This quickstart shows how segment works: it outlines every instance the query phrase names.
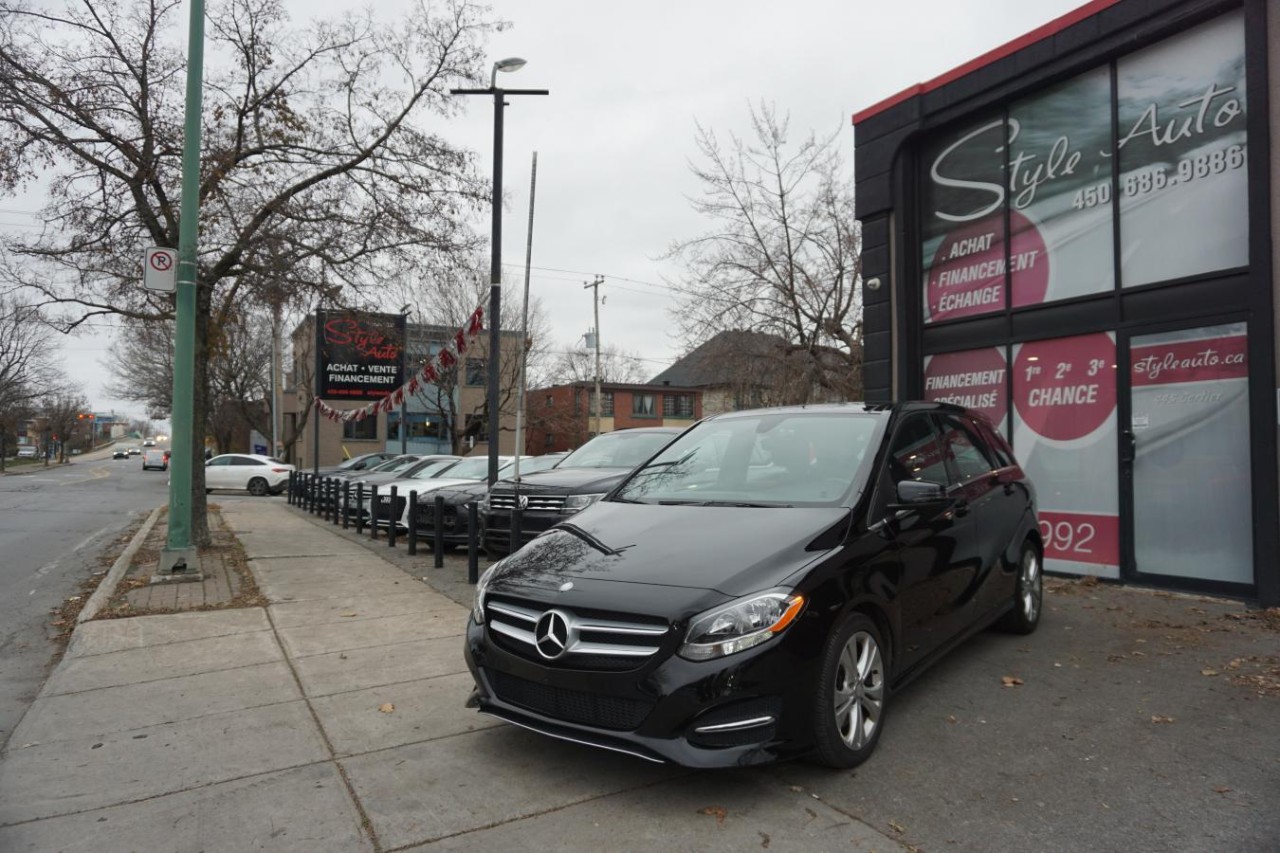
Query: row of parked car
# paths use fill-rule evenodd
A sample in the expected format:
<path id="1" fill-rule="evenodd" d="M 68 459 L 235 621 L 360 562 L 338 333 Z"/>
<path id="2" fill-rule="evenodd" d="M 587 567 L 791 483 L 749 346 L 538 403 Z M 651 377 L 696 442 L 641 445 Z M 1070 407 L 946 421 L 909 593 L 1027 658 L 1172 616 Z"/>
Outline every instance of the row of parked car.
<path id="1" fill-rule="evenodd" d="M 318 471 L 320 478 L 344 485 L 348 511 L 371 524 L 409 529 L 408 497 L 412 491 L 418 495 L 418 532 L 429 538 L 435 532 L 437 504 L 440 508 L 444 544 L 451 549 L 468 541 L 467 504 L 478 503 L 480 510 L 480 538 L 485 551 L 495 558 L 511 552 L 512 510 L 521 508 L 520 545 L 595 502 L 634 468 L 681 432 L 676 428 L 638 428 L 596 436 L 573 452 L 520 457 L 517 481 L 515 456 L 499 456 L 499 481 L 491 490 L 488 485 L 488 457 L 370 453 Z M 321 503 L 330 500 L 328 492 L 315 496 Z M 372 492 L 377 487 L 376 505 Z"/>

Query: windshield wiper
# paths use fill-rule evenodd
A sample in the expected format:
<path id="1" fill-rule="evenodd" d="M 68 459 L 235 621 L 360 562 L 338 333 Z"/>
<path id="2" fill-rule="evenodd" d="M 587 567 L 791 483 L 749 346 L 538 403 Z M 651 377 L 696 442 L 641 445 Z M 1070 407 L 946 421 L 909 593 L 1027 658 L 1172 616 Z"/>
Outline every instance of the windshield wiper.
<path id="1" fill-rule="evenodd" d="M 719 500 L 658 500 L 659 505 L 682 505 L 716 507 L 749 508 L 792 508 L 794 505 L 774 502 L 766 503 Z"/>

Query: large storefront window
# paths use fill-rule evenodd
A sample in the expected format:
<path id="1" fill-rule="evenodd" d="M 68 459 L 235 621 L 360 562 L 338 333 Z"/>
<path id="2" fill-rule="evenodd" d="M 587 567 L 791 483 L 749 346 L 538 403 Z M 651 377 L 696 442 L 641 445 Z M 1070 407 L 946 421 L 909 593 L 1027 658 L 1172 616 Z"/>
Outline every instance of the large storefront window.
<path id="1" fill-rule="evenodd" d="M 929 401 L 953 403 L 984 414 L 1001 433 L 1007 436 L 1007 362 L 1002 348 L 990 347 L 972 350 L 940 354 L 925 357 L 924 398 Z"/>
<path id="2" fill-rule="evenodd" d="M 1248 259 L 1245 68 L 1243 14 L 1238 12 L 1214 20 L 1117 62 L 1122 282 L 1130 287 L 1247 265 Z"/>
<path id="3" fill-rule="evenodd" d="M 1006 302 L 1005 287 L 1004 207 L 1003 118 L 998 116 L 943 137 L 940 143 L 925 151 L 923 161 L 926 174 L 923 184 L 922 267 L 924 273 L 925 323 L 929 323 L 1003 311 Z"/>
<path id="4" fill-rule="evenodd" d="M 1045 545 L 1045 566 L 1047 570 L 1115 578 L 1119 576 L 1119 501 L 1116 462 L 1117 418 L 1116 351 L 1114 338 L 1109 332 L 1024 343 L 1013 347 L 1014 451 L 1037 488 L 1040 526 Z"/>
<path id="5" fill-rule="evenodd" d="M 1133 337 L 1130 344 L 1131 430 L 1134 452 L 1134 566 L 1139 572 L 1239 583 L 1252 581 L 1252 504 L 1246 324 L 1238 323 Z"/>
<path id="6" fill-rule="evenodd" d="M 1013 105 L 1009 112 L 1009 165 L 1011 253 L 1010 261 L 1011 295 L 1013 307 L 1033 305 L 1110 290 L 1114 287 L 1112 196 L 1110 73 L 1105 66 Z"/>
<path id="7" fill-rule="evenodd" d="M 941 134 L 921 151 L 921 265 L 925 324 L 951 321 L 1115 290 L 1115 258 L 1120 257 L 1120 283 L 1132 287 L 1245 266 L 1248 262 L 1247 153 L 1243 12 L 1221 17 L 1164 42 L 1120 59 L 1116 64 L 1115 134 L 1112 119 L 1112 66 L 1103 66 L 1010 105 L 1007 111 Z M 1119 200 L 1119 250 L 1116 246 L 1116 196 Z"/>

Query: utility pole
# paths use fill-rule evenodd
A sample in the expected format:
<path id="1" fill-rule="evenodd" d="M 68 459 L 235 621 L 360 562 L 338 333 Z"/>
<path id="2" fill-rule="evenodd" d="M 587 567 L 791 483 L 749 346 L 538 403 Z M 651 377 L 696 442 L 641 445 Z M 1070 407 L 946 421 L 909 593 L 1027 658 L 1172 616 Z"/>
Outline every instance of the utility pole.
<path id="1" fill-rule="evenodd" d="M 599 311 L 599 293 L 598 289 L 605 279 L 598 274 L 594 281 L 589 283 L 584 283 L 584 289 L 593 289 L 594 315 L 594 329 L 593 333 L 595 348 L 595 359 L 594 377 L 595 381 L 594 394 L 595 424 L 594 435 L 599 435 L 601 431 L 601 363 L 600 340 Z"/>
<path id="2" fill-rule="evenodd" d="M 187 574 L 192 579 L 201 578 L 196 551 L 192 539 L 192 504 L 194 437 L 194 389 L 197 265 L 204 30 L 204 0 L 192 0 L 190 10 L 179 232 L 178 269 L 176 289 L 174 374 L 171 409 L 171 446 L 169 507 L 166 544 L 160 555 L 158 576 L 169 575 L 191 569 Z"/>

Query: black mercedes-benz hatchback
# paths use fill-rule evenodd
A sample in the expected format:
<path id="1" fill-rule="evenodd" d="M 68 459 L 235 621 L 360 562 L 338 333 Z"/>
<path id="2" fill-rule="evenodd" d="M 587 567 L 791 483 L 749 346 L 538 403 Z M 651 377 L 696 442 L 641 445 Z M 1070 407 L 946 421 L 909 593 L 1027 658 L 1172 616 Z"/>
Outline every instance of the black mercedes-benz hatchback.
<path id="1" fill-rule="evenodd" d="M 477 685 L 470 703 L 480 711 L 554 737 L 692 767 L 738 766 L 805 754 L 833 767 L 853 767 L 868 758 L 878 741 L 892 693 L 962 640 L 994 622 L 1020 634 L 1035 630 L 1042 607 L 1041 554 L 1034 491 L 1004 440 L 983 417 L 944 403 L 877 405 L 857 403 L 737 412 L 702 420 L 638 468 L 596 504 L 551 529 L 487 571 L 478 584 L 464 651 Z"/>

